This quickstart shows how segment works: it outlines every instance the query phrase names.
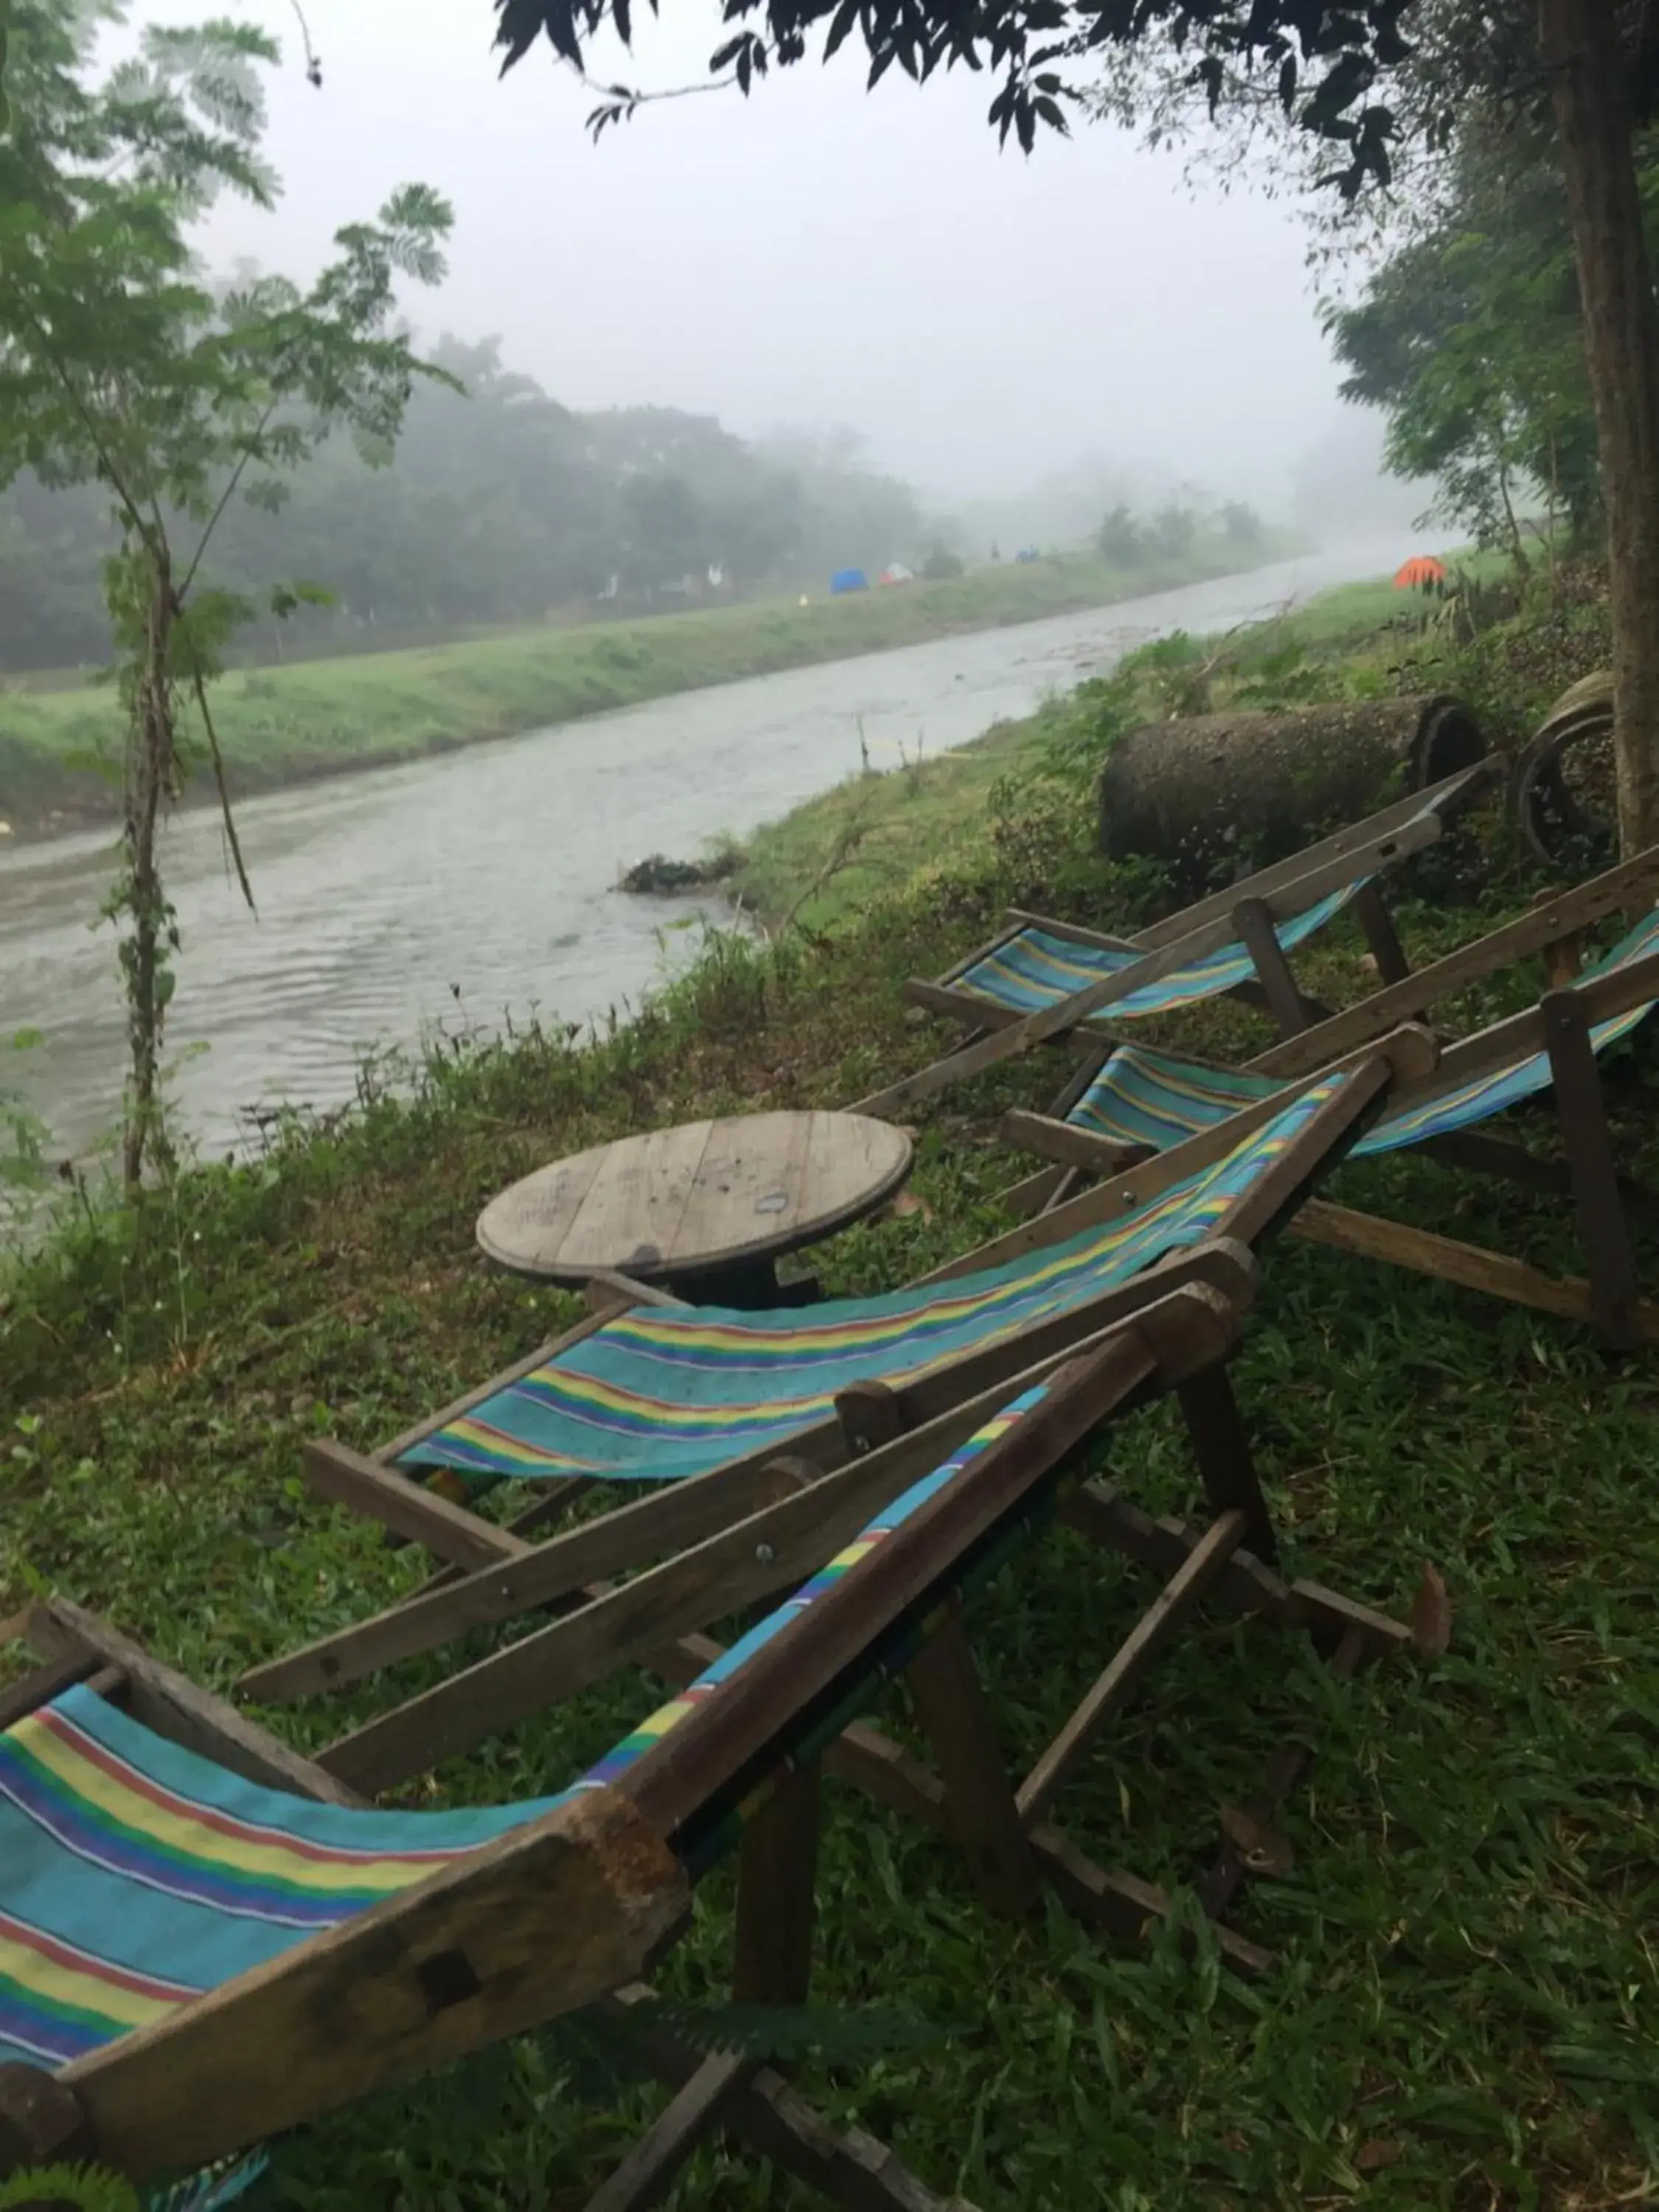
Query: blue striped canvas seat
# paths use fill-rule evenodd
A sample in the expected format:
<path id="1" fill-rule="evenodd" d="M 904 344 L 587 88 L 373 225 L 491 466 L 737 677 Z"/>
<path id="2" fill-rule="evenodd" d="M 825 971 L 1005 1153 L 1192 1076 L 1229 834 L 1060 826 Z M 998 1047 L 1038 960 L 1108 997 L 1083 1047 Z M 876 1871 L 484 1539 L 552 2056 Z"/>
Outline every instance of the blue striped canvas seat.
<path id="1" fill-rule="evenodd" d="M 1119 1143 L 1164 1150 L 1286 1088 L 1276 1079 L 1201 1066 L 1175 1054 L 1133 1045 L 1117 1047 L 1066 1118 L 1071 1124 Z M 1353 1146 L 1352 1157 L 1387 1152 L 1474 1125 L 1547 1090 L 1553 1079 L 1547 1054 L 1536 1052 L 1493 1073 L 1457 1084 L 1404 1109 L 1385 1114 Z M 1659 910 L 1655 910 L 1585 974 L 1585 980 L 1614 972 L 1659 948 Z M 1598 1053 L 1634 1030 L 1653 1009 L 1651 1000 L 1591 1028 L 1590 1042 Z"/>
<path id="2" fill-rule="evenodd" d="M 1171 1187 L 1134 1214 L 982 1272 L 874 1297 L 759 1313 L 695 1307 L 634 1308 L 560 1352 L 554 1360 L 495 1393 L 407 1452 L 400 1466 L 456 1469 L 464 1476 L 550 1477 L 575 1474 L 657 1481 L 692 1476 L 757 1449 L 783 1446 L 802 1429 L 832 1414 L 835 1395 L 854 1382 L 875 1378 L 895 1386 L 969 1352 L 998 1343 L 1071 1310 L 1208 1236 L 1347 1079 L 1323 1078 L 1221 1162 Z"/>
<path id="3" fill-rule="evenodd" d="M 903 1492 L 815 1576 L 561 1794 L 503 1807 L 408 1813 L 321 1803 L 257 1784 L 149 1730 L 83 1686 L 72 1687 L 0 1735 L 0 2059 L 53 2069 L 88 2054 L 422 1879 L 435 1869 L 583 1790 L 611 1784 L 1046 1395 L 1042 1385 L 1012 1401 L 933 1472 Z M 243 2191 L 263 2164 L 258 2155 L 153 2196 L 151 2212 L 206 2212 Z M 700 1838 L 690 1870 L 700 1873 L 768 1796 L 763 1784 L 726 1824 Z M 846 1707 L 819 1717 L 814 1744 L 837 1734 L 858 1701 L 855 1691 Z"/>
<path id="4" fill-rule="evenodd" d="M 956 978 L 956 987 L 1022 1014 L 1037 1012 L 1139 963 L 1150 957 L 1145 952 L 1090 946 L 1031 924 L 1014 933 Z M 1255 977 L 1255 963 L 1243 945 L 1231 941 L 1111 1003 L 1111 1018 L 1139 1018 L 1167 1012 L 1229 991 Z M 1287 954 L 1333 919 L 1357 894 L 1368 878 L 1344 886 L 1301 912 L 1275 924 L 1275 936 Z"/>

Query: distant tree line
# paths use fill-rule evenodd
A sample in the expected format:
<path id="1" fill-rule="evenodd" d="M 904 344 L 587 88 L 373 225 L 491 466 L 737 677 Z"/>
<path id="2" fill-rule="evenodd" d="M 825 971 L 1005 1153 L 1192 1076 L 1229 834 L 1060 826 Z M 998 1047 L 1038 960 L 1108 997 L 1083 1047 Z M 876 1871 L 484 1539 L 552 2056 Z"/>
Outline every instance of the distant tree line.
<path id="1" fill-rule="evenodd" d="M 471 345 L 445 337 L 428 357 L 464 388 L 424 382 L 415 390 L 392 464 L 338 436 L 296 471 L 276 515 L 237 504 L 226 512 L 213 545 L 214 581 L 255 595 L 277 579 L 318 579 L 329 586 L 334 605 L 296 610 L 279 632 L 267 620 L 254 633 L 259 647 L 290 650 L 331 631 L 405 630 L 537 621 L 561 610 L 596 605 L 617 612 L 775 589 L 819 589 L 836 568 L 920 562 L 941 538 L 908 487 L 869 466 L 853 433 L 801 430 L 745 442 L 710 418 L 656 407 L 574 413 L 502 362 L 496 341 Z M 25 474 L 0 501 L 0 667 L 20 669 L 104 661 L 110 653 L 100 571 L 116 539 L 106 494 L 95 484 L 58 489 Z"/>
<path id="2" fill-rule="evenodd" d="M 1262 521 L 1252 507 L 1242 502 L 1228 502 L 1212 517 L 1206 517 L 1193 506 L 1172 500 L 1148 518 L 1137 515 L 1126 502 L 1119 501 L 1105 515 L 1096 534 L 1096 548 L 1102 559 L 1114 566 L 1131 572 L 1187 553 L 1206 525 L 1242 554 L 1261 544 L 1265 535 Z"/>

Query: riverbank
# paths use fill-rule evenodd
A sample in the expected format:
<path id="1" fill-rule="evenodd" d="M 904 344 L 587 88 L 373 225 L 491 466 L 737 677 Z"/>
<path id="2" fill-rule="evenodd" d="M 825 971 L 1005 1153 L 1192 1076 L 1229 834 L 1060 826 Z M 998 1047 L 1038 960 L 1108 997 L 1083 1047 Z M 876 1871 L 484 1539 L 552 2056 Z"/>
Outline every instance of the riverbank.
<path id="1" fill-rule="evenodd" d="M 510 632 L 446 646 L 231 671 L 213 688 L 213 714 L 234 793 L 243 795 L 422 757 L 719 684 L 1100 606 L 1244 570 L 1297 551 L 1294 542 L 1270 535 L 1244 561 L 1218 538 L 1203 539 L 1186 554 L 1132 573 L 1082 556 L 981 568 L 957 579 L 884 588 L 798 605 L 773 603 L 702 610 L 637 621 Z M 105 685 L 36 691 L 0 684 L 0 817 L 21 836 L 112 817 L 118 811 L 118 781 L 98 775 L 96 761 L 113 757 L 119 728 L 115 695 Z M 191 781 L 191 799 L 210 797 L 210 776 L 204 762 Z"/>
<path id="2" fill-rule="evenodd" d="M 1020 784 L 1036 779 L 1044 759 L 1090 742 L 1089 718 L 1110 687 L 1095 682 L 1047 702 L 1032 715 L 1000 724 L 946 754 L 854 775 L 746 836 L 742 864 L 722 877 L 727 896 L 766 929 L 836 927 L 884 890 L 970 859 L 1007 813 L 1020 810 Z M 1296 704 L 1347 690 L 1393 689 L 1391 665 L 1416 645 L 1423 602 L 1405 601 L 1387 579 L 1332 586 L 1274 619 L 1224 636 L 1170 640 L 1131 656 L 1124 669 L 1133 720 L 1224 703 L 1248 684 L 1253 704 Z M 1486 718 L 1514 720 L 1514 706 L 1487 700 Z M 1206 696 L 1197 702 L 1181 696 L 1196 673 Z M 1510 732 L 1498 727 L 1492 744 L 1507 743 Z"/>

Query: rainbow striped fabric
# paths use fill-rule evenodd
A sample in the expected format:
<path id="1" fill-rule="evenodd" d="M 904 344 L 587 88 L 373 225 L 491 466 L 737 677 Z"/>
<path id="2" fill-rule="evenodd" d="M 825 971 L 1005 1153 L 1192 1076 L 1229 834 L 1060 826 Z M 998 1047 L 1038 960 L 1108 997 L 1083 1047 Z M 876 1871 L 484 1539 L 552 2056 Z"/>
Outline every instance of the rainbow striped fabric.
<path id="1" fill-rule="evenodd" d="M 1225 1119 L 1239 1109 L 1276 1096 L 1286 1087 L 1274 1079 L 1207 1066 L 1137 1045 L 1117 1047 L 1066 1118 L 1073 1124 L 1122 1144 L 1164 1149 Z M 1552 1079 L 1547 1054 L 1537 1053 L 1486 1075 L 1452 1086 L 1381 1118 L 1352 1147 L 1352 1157 L 1388 1152 L 1480 1122 L 1549 1088 Z M 1585 973 L 1585 981 L 1625 968 L 1659 947 L 1659 910 L 1655 910 Z M 1598 1053 L 1630 1033 L 1652 1012 L 1650 1000 L 1591 1029 L 1592 1046 Z"/>
<path id="2" fill-rule="evenodd" d="M 399 1465 L 457 1468 L 465 1474 L 537 1478 L 576 1474 L 658 1481 L 692 1476 L 756 1449 L 783 1446 L 802 1429 L 832 1414 L 835 1395 L 858 1380 L 879 1379 L 894 1385 L 1069 1312 L 1173 1253 L 1224 1231 L 1228 1217 L 1347 1078 L 1322 1078 L 1224 1160 L 1174 1185 L 1139 1212 L 983 1272 L 872 1297 L 829 1301 L 816 1307 L 754 1314 L 699 1307 L 637 1309 L 619 1316 L 543 1366 L 493 1395 L 409 1451 Z"/>
<path id="3" fill-rule="evenodd" d="M 1031 925 L 1012 933 L 955 979 L 955 987 L 1023 1014 L 1038 1011 L 1122 972 L 1150 957 L 1146 953 L 1091 946 Z M 1243 945 L 1231 941 L 1112 1002 L 1106 1011 L 1113 1019 L 1152 1016 L 1179 1008 L 1231 990 L 1255 976 L 1255 963 Z M 1274 926 L 1281 948 L 1288 953 L 1341 911 L 1370 878 L 1364 877 Z"/>
<path id="4" fill-rule="evenodd" d="M 0 1736 L 0 2059 L 54 2068 L 82 2057 L 417 1881 L 439 1867 L 583 1790 L 611 1784 L 728 1680 L 1047 1395 L 1039 1386 L 1003 1408 L 937 1468 L 902 1494 L 820 1571 L 560 1795 L 501 1808 L 406 1814 L 321 1804 L 255 1784 L 152 1733 L 83 1687 L 75 1686 Z M 218 2171 L 153 2199 L 152 2212 L 200 2212 L 230 2201 L 254 2177 L 258 2160 Z M 773 1784 L 763 1783 L 701 1847 L 706 1863 L 766 1799 Z M 851 1702 L 895 1663 L 892 1651 L 873 1656 Z M 816 1741 L 845 1723 L 831 1715 L 818 1724 Z M 805 1757 L 817 1744 L 802 1741 L 789 1754 Z"/>

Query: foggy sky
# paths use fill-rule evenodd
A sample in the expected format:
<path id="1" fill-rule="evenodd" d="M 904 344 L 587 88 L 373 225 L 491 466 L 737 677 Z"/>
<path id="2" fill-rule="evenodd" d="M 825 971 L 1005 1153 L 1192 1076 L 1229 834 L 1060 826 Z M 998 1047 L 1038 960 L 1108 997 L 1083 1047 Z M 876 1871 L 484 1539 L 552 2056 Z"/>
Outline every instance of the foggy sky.
<path id="1" fill-rule="evenodd" d="M 716 415 L 744 435 L 782 422 L 842 421 L 866 432 L 877 460 L 939 497 L 1007 494 L 1090 452 L 1285 510 L 1287 466 L 1344 416 L 1303 264 L 1303 236 L 1288 209 L 1186 185 L 1177 156 L 1150 154 L 1105 125 L 1041 141 L 1032 158 L 1000 150 L 984 117 L 992 80 L 957 71 L 919 90 L 895 73 L 869 95 L 852 43 L 828 69 L 811 62 L 773 78 L 746 102 L 731 92 L 650 107 L 594 146 L 581 128 L 593 96 L 541 49 L 498 82 L 489 0 L 307 0 L 325 88 L 304 82 L 296 25 L 284 0 L 231 2 L 283 40 L 285 67 L 271 82 L 269 152 L 286 185 L 276 216 L 228 209 L 213 217 L 208 244 L 216 260 L 243 252 L 300 276 L 316 267 L 337 223 L 373 212 L 390 188 L 418 179 L 450 195 L 458 210 L 448 280 L 441 294 L 410 297 L 422 331 L 501 336 L 507 361 L 577 408 L 653 402 Z M 669 21 L 644 25 L 634 59 L 600 57 L 601 71 L 659 86 L 696 78 L 719 36 L 708 0 L 665 0 Z M 188 22 L 215 10 L 201 0 L 136 0 L 138 17 Z"/>

